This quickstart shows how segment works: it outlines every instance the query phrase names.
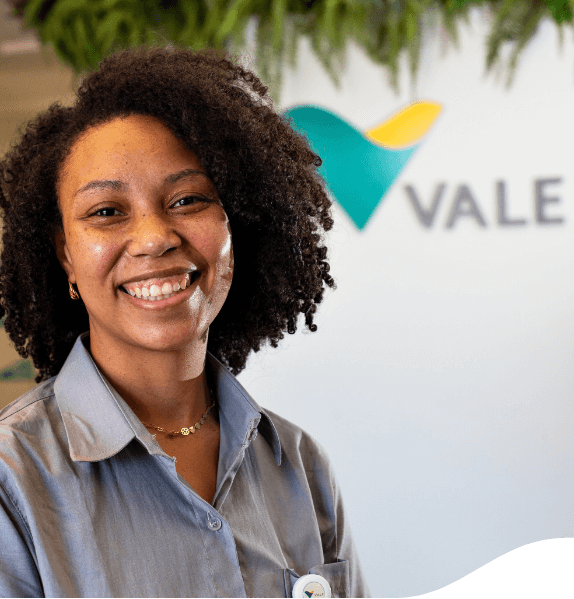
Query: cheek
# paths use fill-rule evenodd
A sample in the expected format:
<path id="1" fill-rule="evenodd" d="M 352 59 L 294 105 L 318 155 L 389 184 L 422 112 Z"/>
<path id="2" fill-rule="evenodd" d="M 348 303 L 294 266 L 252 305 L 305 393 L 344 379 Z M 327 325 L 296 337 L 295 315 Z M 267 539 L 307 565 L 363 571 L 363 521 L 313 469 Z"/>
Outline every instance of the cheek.
<path id="1" fill-rule="evenodd" d="M 230 237 L 220 253 L 216 268 L 215 278 L 211 294 L 210 302 L 217 313 L 226 301 L 232 282 L 234 269 L 233 250 Z"/>
<path id="2" fill-rule="evenodd" d="M 227 222 L 226 224 L 225 229 L 221 234 L 219 241 L 217 255 L 217 273 L 219 278 L 222 279 L 230 285 L 233 274 L 234 262 L 232 240 L 230 230 Z"/>
<path id="3" fill-rule="evenodd" d="M 211 282 L 208 294 L 209 298 L 208 304 L 214 309 L 218 311 L 224 303 L 230 288 L 233 276 L 234 265 L 232 240 L 227 221 L 219 222 L 218 227 L 211 230 L 210 235 L 205 240 L 203 251 L 204 256 L 210 264 L 211 274 Z"/>
<path id="4" fill-rule="evenodd" d="M 221 259 L 219 265 L 218 272 L 219 276 L 227 285 L 227 289 L 228 291 L 233 277 L 234 267 L 234 260 L 233 247 L 230 239 L 228 246 L 225 253 L 221 255 Z"/>
<path id="5" fill-rule="evenodd" d="M 74 250 L 72 257 L 75 269 L 83 273 L 90 278 L 99 278 L 107 274 L 120 248 L 120 243 L 112 238 L 105 237 L 101 235 L 77 235 L 72 237 L 72 246 Z"/>
<path id="6" fill-rule="evenodd" d="M 191 242 L 200 252 L 208 262 L 213 269 L 214 267 L 218 274 L 228 276 L 229 269 L 233 270 L 233 253 L 232 246 L 231 231 L 227 217 L 223 212 L 218 218 L 204 224 L 204 226 L 195 230 Z"/>

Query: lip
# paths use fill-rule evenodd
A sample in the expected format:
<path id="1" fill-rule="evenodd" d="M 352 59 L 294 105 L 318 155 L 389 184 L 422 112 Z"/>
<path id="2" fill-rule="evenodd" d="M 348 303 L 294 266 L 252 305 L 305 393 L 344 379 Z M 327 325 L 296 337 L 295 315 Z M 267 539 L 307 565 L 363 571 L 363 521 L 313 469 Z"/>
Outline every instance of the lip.
<path id="1" fill-rule="evenodd" d="M 145 273 L 141 273 L 131 278 L 125 280 L 118 285 L 118 287 L 135 282 L 144 281 L 150 279 L 159 279 L 179 275 L 183 275 L 194 272 L 198 270 L 194 265 L 191 265 L 186 267 L 175 267 L 170 269 L 151 271 Z"/>
<path id="2" fill-rule="evenodd" d="M 196 286 L 203 275 L 200 273 L 198 277 L 188 286 L 184 290 L 179 292 L 170 298 L 152 301 L 147 300 L 133 296 L 122 291 L 119 291 L 120 295 L 129 301 L 134 303 L 139 308 L 150 310 L 159 310 L 173 306 L 186 301 L 195 290 Z M 171 276 L 169 275 L 161 275 L 164 276 Z M 142 279 L 135 279 L 136 281 Z"/>

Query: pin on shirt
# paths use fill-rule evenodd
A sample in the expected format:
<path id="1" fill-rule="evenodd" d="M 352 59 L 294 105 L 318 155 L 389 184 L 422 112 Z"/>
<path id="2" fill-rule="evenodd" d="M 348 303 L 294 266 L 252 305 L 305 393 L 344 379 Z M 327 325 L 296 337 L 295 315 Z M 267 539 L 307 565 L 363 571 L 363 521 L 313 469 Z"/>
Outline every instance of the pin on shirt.
<path id="1" fill-rule="evenodd" d="M 319 598 L 331 598 L 331 589 L 329 584 L 325 578 L 319 575 L 310 574 L 300 577 L 293 586 L 292 598 L 314 599 Z"/>

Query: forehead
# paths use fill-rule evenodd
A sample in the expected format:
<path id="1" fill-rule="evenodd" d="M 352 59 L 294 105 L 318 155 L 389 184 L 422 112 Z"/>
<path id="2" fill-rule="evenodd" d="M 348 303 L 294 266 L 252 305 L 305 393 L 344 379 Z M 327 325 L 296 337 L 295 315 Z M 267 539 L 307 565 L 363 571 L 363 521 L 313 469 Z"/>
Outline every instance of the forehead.
<path id="1" fill-rule="evenodd" d="M 110 179 L 152 180 L 156 177 L 163 179 L 166 174 L 186 168 L 203 170 L 199 160 L 167 127 L 156 118 L 139 115 L 132 115 L 125 117 L 119 117 L 105 123 L 89 128 L 73 144 L 60 169 L 58 180 L 58 195 L 73 193 L 89 180 L 104 177 Z"/>

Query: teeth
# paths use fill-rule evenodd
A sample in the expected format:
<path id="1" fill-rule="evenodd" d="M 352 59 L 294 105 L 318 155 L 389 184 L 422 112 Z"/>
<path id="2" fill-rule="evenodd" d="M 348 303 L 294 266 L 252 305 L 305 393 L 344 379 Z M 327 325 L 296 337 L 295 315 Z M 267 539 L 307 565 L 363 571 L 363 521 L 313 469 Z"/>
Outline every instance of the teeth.
<path id="1" fill-rule="evenodd" d="M 149 301 L 154 301 L 171 297 L 176 293 L 189 287 L 191 283 L 190 273 L 187 273 L 181 281 L 173 283 L 167 282 L 162 285 L 153 284 L 149 287 L 143 286 L 137 286 L 132 290 L 125 288 L 126 291 L 131 295 Z"/>
<path id="2" fill-rule="evenodd" d="M 177 291 L 173 291 L 175 292 L 167 294 L 162 294 L 158 296 L 153 296 L 151 295 L 147 297 L 143 296 L 142 299 L 144 299 L 147 301 L 156 301 L 164 299 L 167 299 L 173 296 L 177 293 Z"/>

